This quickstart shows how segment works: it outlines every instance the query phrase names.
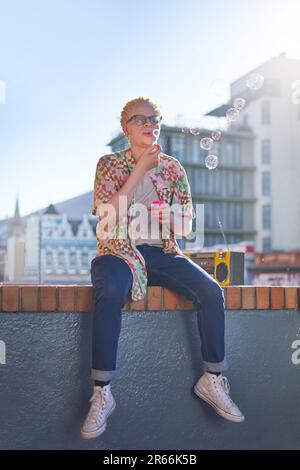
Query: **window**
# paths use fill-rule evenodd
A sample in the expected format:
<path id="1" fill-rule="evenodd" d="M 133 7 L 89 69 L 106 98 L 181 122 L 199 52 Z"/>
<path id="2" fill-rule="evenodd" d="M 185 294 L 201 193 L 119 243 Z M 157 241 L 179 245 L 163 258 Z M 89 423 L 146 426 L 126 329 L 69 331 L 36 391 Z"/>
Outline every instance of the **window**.
<path id="1" fill-rule="evenodd" d="M 184 151 L 184 145 L 185 141 L 184 140 L 184 136 L 178 135 L 180 136 L 173 136 L 171 140 L 171 148 L 172 156 L 182 161 L 184 161 L 184 156 L 185 158 Z"/>
<path id="2" fill-rule="evenodd" d="M 234 228 L 232 229 L 242 228 L 242 205 L 238 203 L 228 203 L 227 208 L 227 224 L 228 228 Z"/>
<path id="3" fill-rule="evenodd" d="M 271 194 L 271 172 L 267 171 L 264 171 L 262 174 L 262 195 L 266 196 L 270 196 Z"/>
<path id="4" fill-rule="evenodd" d="M 163 149 L 165 149 L 167 142 L 167 137 L 161 133 L 160 134 L 160 135 L 158 139 L 158 143 L 160 144 Z"/>
<path id="5" fill-rule="evenodd" d="M 262 248 L 263 252 L 267 252 L 271 251 L 271 237 L 263 237 L 262 242 Z"/>
<path id="6" fill-rule="evenodd" d="M 263 101 L 261 107 L 262 105 L 261 110 L 262 124 L 270 124 L 271 120 L 271 109 L 270 102 L 268 101 Z"/>
<path id="7" fill-rule="evenodd" d="M 227 171 L 227 194 L 230 196 L 240 196 L 242 193 L 241 177 L 241 173 L 238 171 Z"/>
<path id="8" fill-rule="evenodd" d="M 212 203 L 206 203 L 204 208 L 205 216 L 205 226 L 208 228 L 217 228 L 219 227 L 218 222 L 218 217 L 220 217 L 221 222 L 222 220 L 221 205 L 222 204 L 214 202 Z"/>
<path id="9" fill-rule="evenodd" d="M 269 205 L 263 205 L 262 208 L 262 221 L 263 229 L 270 229 L 271 227 L 271 205 L 267 204 Z"/>
<path id="10" fill-rule="evenodd" d="M 220 194 L 221 190 L 221 183 L 220 170 L 219 172 L 217 168 L 213 171 L 206 171 L 204 172 L 205 182 L 205 190 L 206 194 Z"/>
<path id="11" fill-rule="evenodd" d="M 195 138 L 192 141 L 192 156 L 191 161 L 194 163 L 200 163 L 201 159 L 200 155 L 200 151 L 202 150 L 200 147 L 200 143 L 199 139 Z"/>
<path id="12" fill-rule="evenodd" d="M 161 133 L 158 142 L 159 143 L 160 143 L 163 149 L 164 153 L 171 155 L 171 136 L 167 134 L 162 135 Z"/>
<path id="13" fill-rule="evenodd" d="M 70 252 L 70 265 L 71 267 L 75 267 L 76 265 L 76 252 Z"/>
<path id="14" fill-rule="evenodd" d="M 223 238 L 217 235 L 212 235 L 210 234 L 205 236 L 205 240 L 204 245 L 206 246 L 210 246 L 220 244 L 224 243 L 223 242 Z"/>
<path id="15" fill-rule="evenodd" d="M 205 228 L 211 228 L 212 226 L 212 213 L 210 208 L 210 204 L 206 203 L 204 206 L 204 218 Z"/>
<path id="16" fill-rule="evenodd" d="M 214 241 L 215 241 L 215 237 L 212 235 L 206 235 L 205 238 L 205 246 L 211 246 L 215 244 Z"/>
<path id="17" fill-rule="evenodd" d="M 193 191 L 198 194 L 204 194 L 206 189 L 205 188 L 205 170 L 197 168 L 195 168 L 192 173 L 192 179 Z"/>
<path id="18" fill-rule="evenodd" d="M 227 241 L 227 243 L 237 243 L 241 241 L 241 237 L 238 235 L 231 234 L 226 237 Z"/>
<path id="19" fill-rule="evenodd" d="M 270 164 L 271 162 L 271 142 L 269 139 L 265 139 L 261 141 L 262 148 L 261 146 L 262 156 L 262 163 L 266 164 Z"/>
<path id="20" fill-rule="evenodd" d="M 65 252 L 61 251 L 59 252 L 58 253 L 58 265 L 59 267 L 63 267 L 64 266 L 65 258 L 64 253 Z"/>
<path id="21" fill-rule="evenodd" d="M 207 151 L 206 151 L 200 147 L 200 140 L 196 138 L 193 138 L 192 143 L 192 162 L 194 163 L 203 164 L 206 156 L 207 155 Z"/>
<path id="22" fill-rule="evenodd" d="M 86 267 L 87 265 L 88 267 L 89 261 L 89 256 L 87 252 L 82 252 L 81 255 L 81 262 L 82 266 Z"/>
<path id="23" fill-rule="evenodd" d="M 221 204 L 219 203 L 214 202 L 213 204 L 212 202 L 212 225 L 214 228 L 218 228 L 219 226 L 218 221 L 220 217 L 221 223 L 223 216 L 222 218 L 221 208 Z"/>
<path id="24" fill-rule="evenodd" d="M 46 254 L 46 263 L 47 267 L 51 267 L 53 263 L 53 255 L 51 251 L 47 251 Z"/>
<path id="25" fill-rule="evenodd" d="M 226 163 L 229 165 L 240 165 L 241 163 L 241 149 L 240 142 L 228 142 L 227 141 L 225 150 L 226 158 Z"/>
<path id="26" fill-rule="evenodd" d="M 193 189 L 192 186 L 192 179 L 193 169 L 188 167 L 189 168 L 184 169 L 186 170 L 187 177 L 189 182 L 191 186 L 191 189 Z"/>

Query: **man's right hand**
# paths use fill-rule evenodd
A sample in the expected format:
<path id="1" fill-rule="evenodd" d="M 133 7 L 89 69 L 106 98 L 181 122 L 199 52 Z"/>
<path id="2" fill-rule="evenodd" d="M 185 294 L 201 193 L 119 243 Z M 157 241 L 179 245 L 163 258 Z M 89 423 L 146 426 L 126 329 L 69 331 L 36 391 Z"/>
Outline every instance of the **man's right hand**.
<path id="1" fill-rule="evenodd" d="M 155 144 L 148 147 L 138 160 L 137 165 L 140 168 L 145 172 L 153 168 L 157 167 L 160 163 L 159 155 L 162 151 L 162 149 L 160 145 L 159 144 Z"/>

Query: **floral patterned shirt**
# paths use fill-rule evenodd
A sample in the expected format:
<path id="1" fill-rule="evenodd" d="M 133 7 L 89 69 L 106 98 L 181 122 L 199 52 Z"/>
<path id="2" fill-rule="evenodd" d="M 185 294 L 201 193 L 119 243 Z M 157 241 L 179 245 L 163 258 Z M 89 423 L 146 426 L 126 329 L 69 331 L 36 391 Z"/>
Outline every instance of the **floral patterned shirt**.
<path id="1" fill-rule="evenodd" d="M 132 219 L 129 206 L 126 216 L 120 219 L 116 225 L 119 232 L 125 234 L 121 237 L 101 237 L 101 217 L 99 217 L 96 229 L 96 235 L 98 247 L 97 256 L 111 254 L 119 257 L 125 261 L 131 270 L 133 277 L 131 293 L 131 300 L 138 300 L 143 299 L 147 291 L 147 272 L 144 258 L 130 238 L 129 228 Z M 181 213 L 190 216 L 193 220 L 196 216 L 192 201 L 190 187 L 185 170 L 181 164 L 176 158 L 162 153 L 160 157 L 160 163 L 151 175 L 151 179 L 159 197 L 170 205 L 175 204 L 180 205 Z M 97 165 L 94 183 L 94 201 L 92 214 L 97 216 L 97 209 L 99 205 L 108 202 L 113 195 L 120 190 L 135 167 L 136 162 L 129 147 L 127 149 L 100 157 Z M 163 251 L 176 253 L 184 256 L 176 240 L 174 233 L 170 230 L 168 238 L 163 238 Z"/>

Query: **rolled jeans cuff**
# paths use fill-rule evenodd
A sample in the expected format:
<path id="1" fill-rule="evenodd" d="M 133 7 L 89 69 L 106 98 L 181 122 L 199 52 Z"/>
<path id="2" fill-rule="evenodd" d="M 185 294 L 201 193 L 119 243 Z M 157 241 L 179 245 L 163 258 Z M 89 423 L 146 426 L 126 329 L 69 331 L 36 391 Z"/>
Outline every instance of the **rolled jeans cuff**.
<path id="1" fill-rule="evenodd" d="M 216 372 L 220 372 L 224 371 L 228 369 L 228 363 L 226 358 L 224 358 L 224 360 L 220 362 L 216 363 L 211 362 L 203 361 L 203 368 L 205 371 Z"/>
<path id="2" fill-rule="evenodd" d="M 108 371 L 97 370 L 92 368 L 91 371 L 91 379 L 96 380 L 102 381 L 106 381 L 110 380 L 115 376 L 116 372 L 116 370 Z"/>

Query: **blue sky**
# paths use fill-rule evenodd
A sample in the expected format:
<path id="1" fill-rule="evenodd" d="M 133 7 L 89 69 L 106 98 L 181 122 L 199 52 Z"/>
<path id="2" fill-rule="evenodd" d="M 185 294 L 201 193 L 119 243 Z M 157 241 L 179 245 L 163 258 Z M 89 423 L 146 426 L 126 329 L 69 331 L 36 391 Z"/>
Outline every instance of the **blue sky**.
<path id="1" fill-rule="evenodd" d="M 0 104 L 0 164 L 1 186 L 0 219 L 13 214 L 17 191 L 19 195 L 21 215 L 25 215 L 36 209 L 83 193 L 92 189 L 96 164 L 100 156 L 109 151 L 106 144 L 119 129 L 119 114 L 124 103 L 135 96 L 148 95 L 161 104 L 165 123 L 171 122 L 177 114 L 196 118 L 221 102 L 223 97 L 211 84 L 215 82 L 229 83 L 274 56 L 284 51 L 291 57 L 300 59 L 298 22 L 300 17 L 300 0 L 294 0 L 192 0 L 108 0 L 0 0 L 0 79 L 6 83 L 6 104 Z"/>

